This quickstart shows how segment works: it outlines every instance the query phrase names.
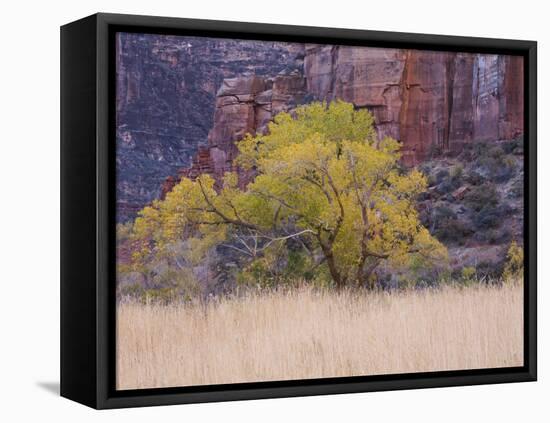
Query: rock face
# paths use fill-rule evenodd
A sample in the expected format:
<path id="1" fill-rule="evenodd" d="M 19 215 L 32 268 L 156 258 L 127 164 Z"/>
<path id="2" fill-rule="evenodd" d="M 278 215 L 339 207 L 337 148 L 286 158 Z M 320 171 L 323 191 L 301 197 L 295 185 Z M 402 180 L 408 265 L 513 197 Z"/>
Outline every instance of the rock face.
<path id="1" fill-rule="evenodd" d="M 374 114 L 379 135 L 400 138 L 399 123 L 399 115 L 402 103 L 402 92 L 401 88 L 405 61 L 405 51 L 390 49 L 361 48 L 344 46 L 329 46 L 307 45 L 304 66 L 308 90 L 316 99 L 328 101 L 339 99 L 353 103 L 358 108 L 367 108 Z"/>
<path id="2" fill-rule="evenodd" d="M 260 78 L 303 67 L 303 45 L 283 43 L 196 37 L 186 37 L 130 33 L 119 33 L 116 40 L 117 94 L 116 110 L 117 128 L 117 221 L 124 221 L 134 217 L 137 211 L 161 194 L 161 186 L 165 178 L 191 163 L 201 144 L 206 141 L 214 119 L 217 92 L 224 79 L 255 73 Z"/>
<path id="3" fill-rule="evenodd" d="M 341 46 L 306 45 L 304 63 L 304 70 L 307 81 L 307 90 L 318 99 L 329 101 L 336 99 L 352 102 L 359 108 L 366 107 L 374 114 L 380 136 L 391 136 L 403 143 L 404 162 L 410 164 L 419 163 L 433 153 L 444 152 L 460 152 L 464 143 L 480 140 L 496 140 L 513 138 L 523 133 L 523 58 L 510 56 Z"/>
<path id="4" fill-rule="evenodd" d="M 217 95 L 213 126 L 208 135 L 207 145 L 199 147 L 190 167 L 183 168 L 178 171 L 178 178 L 185 177 L 195 178 L 201 174 L 211 174 L 219 183 L 225 172 L 237 171 L 239 175 L 239 184 L 242 188 L 254 177 L 251 173 L 235 167 L 234 161 L 238 153 L 236 143 L 247 134 L 265 133 L 268 124 L 276 114 L 293 109 L 306 99 L 306 81 L 300 72 L 294 71 L 288 74 L 283 73 L 271 78 L 262 78 L 254 75 L 234 78 L 224 80 Z M 163 192 L 172 188 L 175 182 L 173 177 L 168 177 L 164 183 Z"/>
<path id="5" fill-rule="evenodd" d="M 195 177 L 202 173 L 212 174 L 218 182 L 226 171 L 238 170 L 242 186 L 253 177 L 232 166 L 238 150 L 234 144 L 248 134 L 265 133 L 269 121 L 278 113 L 315 100 L 331 101 L 337 99 L 351 102 L 358 108 L 366 108 L 373 113 L 379 135 L 393 137 L 403 143 L 404 164 L 414 165 L 433 155 L 460 152 L 465 144 L 481 140 L 511 139 L 523 133 L 523 58 L 511 56 L 343 46 L 334 46 L 133 34 L 120 34 L 118 38 L 117 67 L 117 198 L 120 221 L 133 217 L 136 211 L 154 198 L 165 195 L 182 176 Z"/>

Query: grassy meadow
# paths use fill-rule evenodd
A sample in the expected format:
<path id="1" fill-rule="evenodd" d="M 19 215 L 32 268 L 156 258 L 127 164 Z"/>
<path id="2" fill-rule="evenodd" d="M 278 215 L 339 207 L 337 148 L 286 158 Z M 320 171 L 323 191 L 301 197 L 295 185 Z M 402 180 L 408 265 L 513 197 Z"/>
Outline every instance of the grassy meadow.
<path id="1" fill-rule="evenodd" d="M 117 389 L 131 389 L 364 375 L 519 366 L 523 365 L 523 285 L 519 284 L 461 286 L 445 285 L 435 289 L 388 291 L 322 290 L 305 287 L 296 289 L 218 297 L 208 302 L 171 304 L 145 303 L 127 299 L 120 300 L 117 309 Z"/>

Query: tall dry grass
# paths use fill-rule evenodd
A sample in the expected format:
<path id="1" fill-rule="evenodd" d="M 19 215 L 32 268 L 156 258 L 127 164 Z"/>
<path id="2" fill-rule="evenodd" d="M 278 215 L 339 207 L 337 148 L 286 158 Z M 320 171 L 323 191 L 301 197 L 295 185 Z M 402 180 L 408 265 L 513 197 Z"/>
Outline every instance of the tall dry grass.
<path id="1" fill-rule="evenodd" d="M 432 290 L 385 293 L 318 292 L 308 289 L 223 299 L 204 306 L 162 305 L 120 302 L 117 313 L 117 389 L 127 389 L 310 378 L 518 366 L 523 365 L 523 298 L 521 285 L 500 287 L 447 288 Z"/>

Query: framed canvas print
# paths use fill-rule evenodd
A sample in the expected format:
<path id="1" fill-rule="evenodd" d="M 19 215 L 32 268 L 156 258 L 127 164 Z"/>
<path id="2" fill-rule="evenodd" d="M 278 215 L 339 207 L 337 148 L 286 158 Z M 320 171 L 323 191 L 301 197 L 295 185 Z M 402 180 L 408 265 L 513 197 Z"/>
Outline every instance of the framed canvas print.
<path id="1" fill-rule="evenodd" d="M 61 30 L 61 394 L 94 408 L 106 408 L 509 382 L 536 381 L 536 42 L 104 14 L 97 14 L 63 26 Z"/>

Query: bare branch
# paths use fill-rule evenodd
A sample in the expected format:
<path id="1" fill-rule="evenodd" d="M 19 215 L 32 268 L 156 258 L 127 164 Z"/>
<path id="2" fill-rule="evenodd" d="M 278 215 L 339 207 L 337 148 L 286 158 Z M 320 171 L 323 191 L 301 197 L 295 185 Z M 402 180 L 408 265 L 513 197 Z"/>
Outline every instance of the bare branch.
<path id="1" fill-rule="evenodd" d="M 235 238 L 249 251 L 249 253 L 253 256 L 257 255 L 255 253 L 242 238 L 236 235 L 235 234 Z"/>
<path id="2" fill-rule="evenodd" d="M 233 249 L 251 257 L 254 257 L 251 253 L 247 251 L 229 244 L 221 244 L 220 246 L 228 248 Z"/>
<path id="3" fill-rule="evenodd" d="M 227 224 L 227 222 L 221 221 L 214 221 L 216 222 L 208 221 L 190 221 L 190 223 L 198 225 L 223 225 Z"/>
<path id="4" fill-rule="evenodd" d="M 273 220 L 273 226 L 272 224 L 273 231 L 276 228 L 277 222 L 282 206 L 280 203 L 275 213 Z"/>
<path id="5" fill-rule="evenodd" d="M 291 238 L 298 237 L 303 234 L 306 233 L 314 233 L 316 232 L 310 229 L 306 229 L 296 233 L 281 237 L 271 238 L 271 241 L 275 241 L 286 240 Z"/>
<path id="6" fill-rule="evenodd" d="M 389 258 L 389 254 L 379 253 L 377 253 L 367 249 L 366 251 L 366 255 L 369 256 L 381 259 L 385 259 Z"/>

